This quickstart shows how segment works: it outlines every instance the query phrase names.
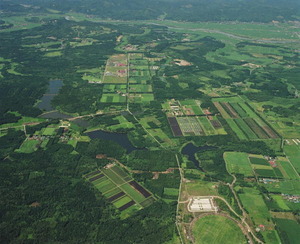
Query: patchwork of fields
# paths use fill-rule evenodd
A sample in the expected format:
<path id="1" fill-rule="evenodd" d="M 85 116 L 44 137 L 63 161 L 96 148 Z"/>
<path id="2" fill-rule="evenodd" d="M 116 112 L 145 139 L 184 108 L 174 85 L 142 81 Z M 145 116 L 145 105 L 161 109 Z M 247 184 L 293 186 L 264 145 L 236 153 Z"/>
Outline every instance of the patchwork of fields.
<path id="1" fill-rule="evenodd" d="M 155 100 L 154 99 L 152 85 L 148 83 L 151 79 L 151 75 L 149 67 L 149 62 L 145 57 L 144 59 L 143 54 L 137 53 L 130 53 L 129 55 L 128 53 L 129 67 L 129 81 L 128 94 L 129 102 L 132 103 L 148 103 Z"/>
<path id="2" fill-rule="evenodd" d="M 238 174 L 242 174 L 246 177 L 251 177 L 255 176 L 261 178 L 283 179 L 290 180 L 299 180 L 300 178 L 298 174 L 294 169 L 290 162 L 287 158 L 281 157 L 274 159 L 267 159 L 260 155 L 248 155 L 247 153 L 237 152 L 224 152 L 224 159 L 226 163 L 227 169 L 229 173 Z"/>
<path id="3" fill-rule="evenodd" d="M 249 104 L 241 99 L 237 98 L 218 98 L 212 100 L 215 106 L 231 128 L 238 137 L 239 139 L 244 140 L 269 139 L 274 139 L 279 138 L 279 135 L 275 132 L 273 128 L 270 127 L 267 122 L 258 115 Z"/>
<path id="4" fill-rule="evenodd" d="M 149 68 L 149 62 L 147 59 L 143 58 L 143 54 L 137 53 L 131 53 L 129 54 L 122 54 L 111 56 L 107 61 L 102 83 L 104 83 L 103 92 L 100 102 L 105 103 L 126 103 L 127 101 L 131 103 L 148 103 L 154 100 L 152 85 L 148 83 L 151 79 L 151 76 Z"/>
<path id="5" fill-rule="evenodd" d="M 167 115 L 168 119 L 170 125 L 174 136 L 202 136 L 219 135 L 223 135 L 227 134 L 219 121 L 216 116 L 214 116 L 208 111 L 203 111 L 200 105 L 200 101 L 188 99 L 188 100 L 179 101 L 173 100 L 167 102 L 163 104 L 163 108 L 167 111 Z"/>
<path id="6" fill-rule="evenodd" d="M 138 210 L 148 206 L 152 204 L 155 200 L 152 194 L 132 179 L 130 175 L 126 173 L 123 169 L 116 165 L 108 165 L 107 167 L 100 170 L 97 170 L 84 175 L 84 178 L 89 182 L 107 198 L 116 208 L 122 212 L 120 217 L 125 218 L 129 216 L 134 212 Z"/>

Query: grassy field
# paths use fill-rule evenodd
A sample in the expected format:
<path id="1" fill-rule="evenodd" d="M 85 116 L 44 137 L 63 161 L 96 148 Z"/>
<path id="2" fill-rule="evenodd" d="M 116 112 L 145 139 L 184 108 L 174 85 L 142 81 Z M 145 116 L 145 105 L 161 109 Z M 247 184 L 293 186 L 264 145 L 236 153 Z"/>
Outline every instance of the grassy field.
<path id="1" fill-rule="evenodd" d="M 300 172 L 300 146 L 296 145 L 285 145 L 284 150 L 286 154 L 290 161 L 297 171 L 299 174 Z"/>
<path id="2" fill-rule="evenodd" d="M 279 230 L 279 234 L 280 232 L 282 237 L 284 236 L 288 240 L 282 239 L 283 243 L 299 243 L 300 237 L 300 225 L 294 220 L 288 219 L 276 218 L 275 221 Z"/>
<path id="3" fill-rule="evenodd" d="M 197 220 L 193 228 L 193 235 L 195 239 L 195 244 L 218 244 L 220 243 L 224 244 L 229 243 L 227 244 L 237 243 L 242 244 L 247 242 L 240 228 L 231 220 L 223 216 L 218 216 L 212 215 L 201 218 Z"/>
<path id="4" fill-rule="evenodd" d="M 219 184 L 216 182 L 208 182 L 200 180 L 195 180 L 191 182 L 187 182 L 184 184 L 186 192 L 190 195 L 201 196 L 215 195 L 219 195 L 216 187 Z"/>
<path id="5" fill-rule="evenodd" d="M 247 140 L 247 137 L 244 132 L 240 129 L 238 125 L 236 124 L 234 119 L 227 119 L 226 121 L 233 131 L 237 136 L 240 140 Z"/>
<path id="6" fill-rule="evenodd" d="M 154 101 L 154 95 L 150 93 L 149 94 L 147 93 L 130 93 L 129 97 L 129 101 L 132 103 L 151 103 L 149 102 Z"/>
<path id="7" fill-rule="evenodd" d="M 273 192 L 278 192 L 286 194 L 294 194 L 299 195 L 300 191 L 300 184 L 299 180 L 281 180 L 278 182 L 263 184 L 263 185 L 268 191 Z"/>
<path id="8" fill-rule="evenodd" d="M 248 158 L 248 154 L 239 152 L 225 152 L 223 156 L 226 163 L 227 169 L 229 173 L 240 174 L 244 174 L 244 176 L 253 176 L 254 174 L 250 163 Z"/>
<path id="9" fill-rule="evenodd" d="M 166 188 L 165 186 L 164 191 L 164 195 L 174 196 L 178 196 L 179 192 L 179 189 L 175 188 Z"/>
<path id="10" fill-rule="evenodd" d="M 243 192 L 239 194 L 240 199 L 244 207 L 248 212 L 255 226 L 264 225 L 266 229 L 266 231 L 261 232 L 263 236 L 266 243 L 279 243 L 278 236 L 273 223 L 271 220 L 271 216 L 267 207 L 259 191 L 253 188 L 248 188 L 244 187 L 246 188 L 242 188 Z"/>
<path id="11" fill-rule="evenodd" d="M 37 150 L 37 146 L 41 143 L 37 140 L 25 140 L 22 144 L 20 148 L 16 150 L 17 152 L 24 153 L 31 153 Z"/>
<path id="12" fill-rule="evenodd" d="M 271 224 L 272 225 L 268 220 L 270 217 L 269 211 L 259 191 L 255 189 L 251 188 L 245 188 L 247 187 L 243 188 L 243 193 L 239 194 L 239 196 L 243 205 L 249 213 L 254 222 L 257 226 L 261 224 L 262 224 L 267 226 Z"/>
<path id="13" fill-rule="evenodd" d="M 288 210 L 286 211 L 290 210 L 289 206 L 286 203 L 286 199 L 285 201 L 281 195 L 271 195 L 272 198 L 277 204 L 281 210 Z"/>
<path id="14" fill-rule="evenodd" d="M 284 175 L 286 175 L 285 179 L 286 178 L 293 180 L 299 180 L 299 175 L 292 166 L 290 162 L 288 161 L 278 161 L 277 164 L 282 168 L 281 172 L 282 171 Z"/>
<path id="15" fill-rule="evenodd" d="M 118 94 L 103 94 L 101 98 L 100 102 L 105 103 L 125 103 L 126 101 L 126 97 L 124 96 L 122 96 Z"/>
<path id="16" fill-rule="evenodd" d="M 55 134 L 55 132 L 56 128 L 48 127 L 46 128 L 44 129 L 46 130 L 43 130 L 42 134 L 46 136 L 51 136 Z"/>

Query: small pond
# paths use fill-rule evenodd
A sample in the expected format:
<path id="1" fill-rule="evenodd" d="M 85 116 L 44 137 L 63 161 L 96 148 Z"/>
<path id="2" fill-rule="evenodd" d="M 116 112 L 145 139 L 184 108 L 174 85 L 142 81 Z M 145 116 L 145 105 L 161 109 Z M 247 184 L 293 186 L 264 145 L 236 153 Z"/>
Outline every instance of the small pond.
<path id="1" fill-rule="evenodd" d="M 129 153 L 135 150 L 140 150 L 132 145 L 132 143 L 130 142 L 126 133 L 120 133 L 106 132 L 101 130 L 98 130 L 94 131 L 85 133 L 92 139 L 98 138 L 104 140 L 109 140 L 113 141 L 117 143 L 127 150 L 127 153 Z"/>
<path id="2" fill-rule="evenodd" d="M 199 147 L 194 145 L 193 143 L 189 143 L 182 149 L 181 153 L 188 156 L 188 160 L 192 161 L 194 163 L 195 167 L 201 170 L 201 171 L 205 171 L 201 168 L 200 162 L 196 159 L 195 154 L 200 151 L 204 151 L 212 149 L 213 149 L 217 148 L 212 146 L 207 146 L 207 145 Z"/>

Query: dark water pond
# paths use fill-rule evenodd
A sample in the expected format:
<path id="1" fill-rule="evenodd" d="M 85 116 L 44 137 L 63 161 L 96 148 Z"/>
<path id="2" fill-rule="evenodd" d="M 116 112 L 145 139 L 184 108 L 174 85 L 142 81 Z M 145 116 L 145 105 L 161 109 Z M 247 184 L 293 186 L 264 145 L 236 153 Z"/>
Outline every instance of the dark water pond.
<path id="1" fill-rule="evenodd" d="M 127 134 L 123 133 L 118 133 L 106 132 L 101 130 L 98 130 L 94 131 L 86 133 L 91 139 L 95 139 L 98 138 L 104 140 L 109 140 L 113 141 L 117 143 L 127 150 L 127 153 L 129 153 L 135 150 L 140 150 L 132 145 L 128 138 Z"/>
<path id="2" fill-rule="evenodd" d="M 51 102 L 54 97 L 55 96 L 57 95 L 59 91 L 63 84 L 63 81 L 61 80 L 54 80 L 49 82 L 49 86 L 47 91 L 43 96 L 41 99 L 41 102 L 36 106 L 42 110 L 49 111 L 51 111 L 55 109 L 51 106 Z"/>
<path id="3" fill-rule="evenodd" d="M 205 171 L 201 168 L 200 162 L 196 159 L 195 154 L 198 152 L 214 149 L 217 147 L 209 146 L 203 146 L 199 147 L 194 145 L 193 143 L 189 143 L 182 149 L 181 153 L 188 156 L 188 160 L 192 161 L 194 163 L 195 167 L 201 170 L 201 171 Z"/>

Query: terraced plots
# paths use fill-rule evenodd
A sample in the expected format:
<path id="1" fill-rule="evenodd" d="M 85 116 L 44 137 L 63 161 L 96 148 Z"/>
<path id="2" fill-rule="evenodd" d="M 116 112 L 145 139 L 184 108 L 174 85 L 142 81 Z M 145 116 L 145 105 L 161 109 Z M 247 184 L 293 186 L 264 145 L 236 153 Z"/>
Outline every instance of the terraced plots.
<path id="1" fill-rule="evenodd" d="M 107 198 L 117 209 L 121 211 L 121 217 L 125 218 L 132 214 L 133 212 L 148 206 L 152 204 L 155 200 L 152 194 L 147 190 L 131 178 L 123 169 L 116 165 L 109 165 L 109 166 L 100 170 L 96 170 L 83 176 L 89 182 Z"/>
<path id="2" fill-rule="evenodd" d="M 225 99 L 214 99 L 213 102 L 215 106 L 231 128 L 235 133 L 239 139 L 244 140 L 269 139 L 279 138 L 278 134 L 256 113 L 248 103 L 240 99 L 230 98 Z"/>

